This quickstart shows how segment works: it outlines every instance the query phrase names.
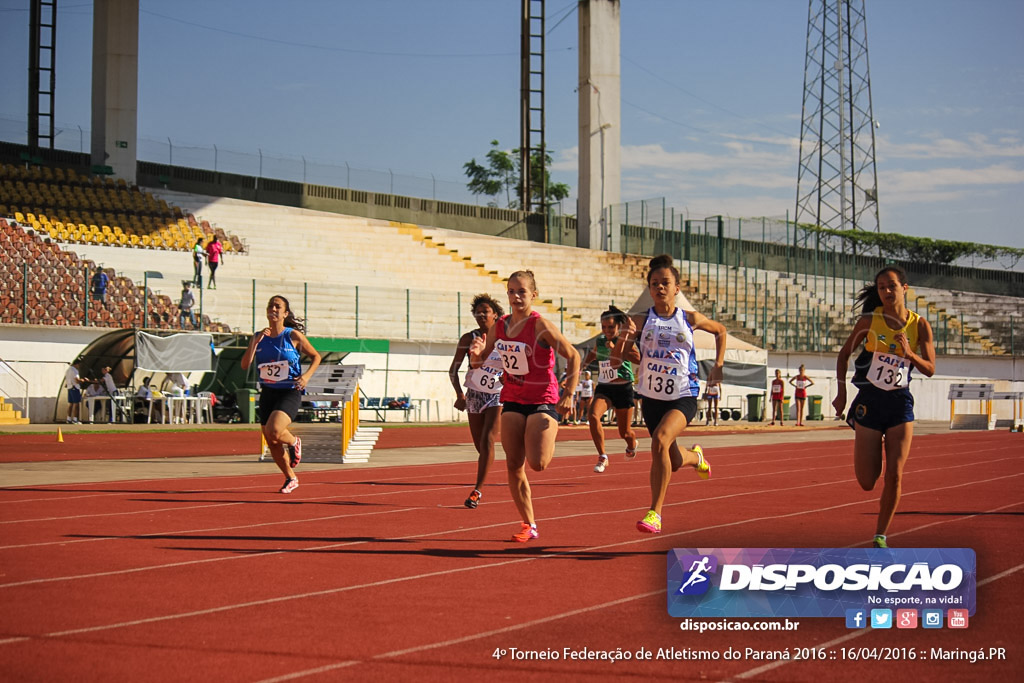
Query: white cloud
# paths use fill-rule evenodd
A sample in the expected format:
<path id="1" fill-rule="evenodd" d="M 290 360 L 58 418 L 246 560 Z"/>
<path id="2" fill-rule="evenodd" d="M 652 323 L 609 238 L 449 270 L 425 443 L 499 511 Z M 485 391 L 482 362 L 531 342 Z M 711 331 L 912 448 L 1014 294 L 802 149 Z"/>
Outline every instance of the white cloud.
<path id="1" fill-rule="evenodd" d="M 878 137 L 876 150 L 880 164 L 884 159 L 978 159 L 994 157 L 1002 157 L 1019 158 L 1024 157 L 1024 142 L 1014 133 L 1005 132 L 994 141 L 990 141 L 987 135 L 975 133 L 967 135 L 965 140 L 939 136 L 920 142 L 894 143 L 886 137 Z"/>

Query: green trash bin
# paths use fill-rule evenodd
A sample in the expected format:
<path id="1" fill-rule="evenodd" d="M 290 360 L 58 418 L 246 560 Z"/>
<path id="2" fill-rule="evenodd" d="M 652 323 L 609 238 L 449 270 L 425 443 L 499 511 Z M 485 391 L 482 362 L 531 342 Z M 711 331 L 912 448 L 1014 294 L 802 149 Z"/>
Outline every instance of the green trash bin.
<path id="1" fill-rule="evenodd" d="M 753 394 L 747 394 L 747 420 L 750 422 L 758 422 L 762 419 L 764 394 Z"/>
<path id="2" fill-rule="evenodd" d="M 807 408 L 808 412 L 807 419 L 812 420 L 819 421 L 823 420 L 822 407 L 822 401 L 823 397 L 819 395 L 809 395 L 807 398 Z"/>
<path id="3" fill-rule="evenodd" d="M 253 424 L 257 422 L 256 415 L 256 390 L 248 388 L 236 389 L 236 396 L 237 406 L 243 423 Z"/>

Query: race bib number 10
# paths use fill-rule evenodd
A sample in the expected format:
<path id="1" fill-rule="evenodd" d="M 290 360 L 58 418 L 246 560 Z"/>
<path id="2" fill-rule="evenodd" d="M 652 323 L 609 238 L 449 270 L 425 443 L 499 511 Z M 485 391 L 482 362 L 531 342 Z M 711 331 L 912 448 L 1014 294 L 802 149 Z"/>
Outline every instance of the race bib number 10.
<path id="1" fill-rule="evenodd" d="M 906 359 L 892 354 L 874 352 L 872 356 L 872 362 L 867 374 L 868 380 L 875 386 L 883 390 L 889 391 L 907 387 L 909 383 L 910 367 Z"/>
<path id="2" fill-rule="evenodd" d="M 616 379 L 618 375 L 617 370 L 612 366 L 612 362 L 609 360 L 601 360 L 599 363 L 599 383 L 610 383 Z"/>

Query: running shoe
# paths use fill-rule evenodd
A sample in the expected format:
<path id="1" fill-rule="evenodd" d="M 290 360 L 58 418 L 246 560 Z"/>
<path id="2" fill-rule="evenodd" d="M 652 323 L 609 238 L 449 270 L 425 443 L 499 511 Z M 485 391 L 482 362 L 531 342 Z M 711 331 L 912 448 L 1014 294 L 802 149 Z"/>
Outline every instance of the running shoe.
<path id="1" fill-rule="evenodd" d="M 472 509 L 476 509 L 482 497 L 482 493 L 478 490 L 474 489 L 468 498 L 464 502 L 465 507 Z"/>
<path id="2" fill-rule="evenodd" d="M 627 459 L 631 459 L 635 457 L 638 451 L 635 446 L 631 448 L 627 447 L 625 450 L 625 455 Z"/>
<path id="3" fill-rule="evenodd" d="M 876 535 L 873 540 L 873 548 L 888 548 L 887 541 L 886 537 L 880 535 Z"/>
<path id="4" fill-rule="evenodd" d="M 539 535 L 536 527 L 524 522 L 521 525 L 521 530 L 517 533 L 513 534 L 512 539 L 514 541 L 524 543 L 537 538 Z"/>
<path id="5" fill-rule="evenodd" d="M 290 466 L 293 468 L 297 466 L 301 461 L 301 438 L 296 437 L 295 443 L 288 446 L 290 458 Z"/>
<path id="6" fill-rule="evenodd" d="M 702 449 L 699 444 L 694 444 L 691 450 L 695 452 L 699 459 L 698 463 L 694 467 L 698 476 L 702 479 L 706 480 L 710 478 L 711 474 L 711 466 L 709 462 L 705 460 Z"/>
<path id="7" fill-rule="evenodd" d="M 643 519 L 636 524 L 638 530 L 642 532 L 656 534 L 662 532 L 662 523 L 661 516 L 653 510 L 649 510 Z"/>
<path id="8" fill-rule="evenodd" d="M 608 465 L 609 459 L 607 455 L 600 455 L 596 465 L 594 467 L 594 472 L 599 473 L 603 473 Z"/>
<path id="9" fill-rule="evenodd" d="M 280 493 L 285 494 L 289 494 L 299 487 L 299 482 L 297 478 L 291 478 L 286 480 L 284 485 L 280 488 Z"/>

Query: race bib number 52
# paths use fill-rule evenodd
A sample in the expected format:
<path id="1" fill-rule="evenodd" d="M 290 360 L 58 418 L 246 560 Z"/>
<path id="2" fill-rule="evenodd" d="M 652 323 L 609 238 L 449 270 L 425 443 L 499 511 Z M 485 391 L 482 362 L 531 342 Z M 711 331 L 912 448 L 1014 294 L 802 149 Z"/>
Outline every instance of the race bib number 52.
<path id="1" fill-rule="evenodd" d="M 280 382 L 288 379 L 288 361 L 276 361 L 278 362 L 263 363 L 258 366 L 260 380 L 264 382 Z"/>

